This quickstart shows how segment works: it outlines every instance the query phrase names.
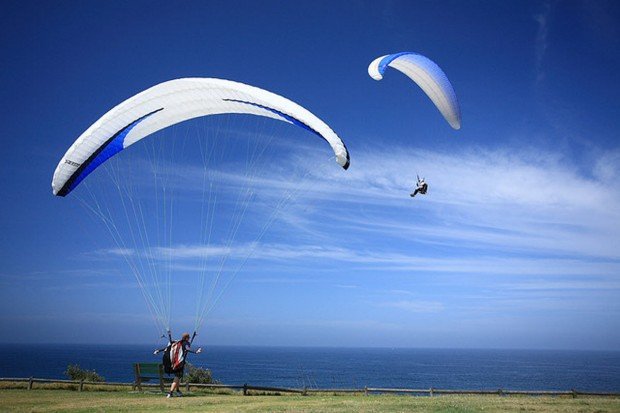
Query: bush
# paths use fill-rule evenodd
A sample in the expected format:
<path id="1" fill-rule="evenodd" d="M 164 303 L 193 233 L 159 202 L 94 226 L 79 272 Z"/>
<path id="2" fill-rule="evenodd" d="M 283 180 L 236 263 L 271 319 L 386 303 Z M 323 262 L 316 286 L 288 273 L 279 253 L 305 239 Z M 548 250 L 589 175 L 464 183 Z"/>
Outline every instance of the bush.
<path id="1" fill-rule="evenodd" d="M 88 370 L 80 368 L 80 366 L 76 364 L 69 364 L 64 374 L 71 380 L 81 381 L 79 380 L 94 382 L 104 382 L 105 378 L 97 374 L 95 370 Z"/>
<path id="2" fill-rule="evenodd" d="M 219 381 L 213 379 L 211 370 L 200 367 L 196 367 L 188 363 L 187 362 L 185 377 L 188 383 L 214 384 L 219 384 Z"/>

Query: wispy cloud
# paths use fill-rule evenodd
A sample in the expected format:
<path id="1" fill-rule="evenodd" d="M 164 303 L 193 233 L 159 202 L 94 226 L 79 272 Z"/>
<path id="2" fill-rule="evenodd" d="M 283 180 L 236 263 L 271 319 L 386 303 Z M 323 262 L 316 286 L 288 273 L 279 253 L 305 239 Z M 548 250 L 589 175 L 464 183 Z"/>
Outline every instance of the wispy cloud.
<path id="1" fill-rule="evenodd" d="M 511 290 L 536 291 L 546 292 L 545 294 L 550 291 L 575 291 L 579 292 L 591 290 L 608 291 L 620 290 L 620 279 L 595 279 L 563 280 L 554 280 L 537 279 L 526 282 L 505 283 L 503 286 Z"/>
<path id="2" fill-rule="evenodd" d="M 444 310 L 444 306 L 441 302 L 427 301 L 416 301 L 404 300 L 400 301 L 381 303 L 377 306 L 384 307 L 389 307 L 411 312 L 418 313 L 435 313 L 440 312 Z"/>
<path id="3" fill-rule="evenodd" d="M 409 147 L 379 146 L 356 152 L 350 171 L 343 172 L 335 164 L 306 174 L 303 190 L 297 192 L 294 201 L 278 214 L 266 237 L 253 242 L 247 238 L 203 242 L 209 237 L 200 236 L 193 242 L 126 246 L 101 250 L 96 259 L 139 260 L 157 271 L 172 271 L 176 283 L 190 282 L 186 274 L 222 271 L 217 291 L 226 289 L 246 258 L 244 280 L 260 289 L 262 284 L 306 284 L 315 288 L 327 285 L 369 307 L 400 310 L 406 314 L 423 313 L 475 320 L 477 315 L 500 320 L 520 312 L 566 313 L 572 311 L 597 312 L 617 298 L 620 266 L 620 188 L 613 184 L 620 178 L 617 151 L 591 155 L 589 164 L 576 164 L 562 153 L 520 148 L 487 149 L 477 148 L 450 152 L 424 151 Z M 289 181 L 285 170 L 276 168 L 253 182 L 253 190 L 266 197 L 251 205 L 250 224 L 260 223 L 273 215 L 269 205 L 280 193 L 298 188 L 298 183 Z M 193 203 L 203 198 L 196 190 L 204 178 L 202 170 L 185 173 L 181 195 Z M 425 197 L 409 198 L 417 171 L 425 176 L 431 187 Z M 243 182 L 243 173 L 226 172 L 226 182 Z M 190 239 L 185 232 L 171 239 Z"/>
<path id="4" fill-rule="evenodd" d="M 371 319 L 362 319 L 354 320 L 334 318 L 324 319 L 309 319 L 279 320 L 252 318 L 220 318 L 211 320 L 210 325 L 215 326 L 246 328 L 249 324 L 254 328 L 264 328 L 275 327 L 280 328 L 284 327 L 291 328 L 312 328 L 366 331 L 395 331 L 402 330 L 403 326 L 399 324 L 379 321 Z"/>
<path id="5" fill-rule="evenodd" d="M 403 148 L 398 155 L 389 157 L 382 153 L 365 154 L 358 158 L 362 171 L 353 171 L 340 190 L 341 198 L 354 197 L 356 203 L 369 207 L 377 203 L 393 210 L 394 214 L 380 214 L 378 209 L 366 208 L 362 214 L 347 214 L 343 219 L 347 230 L 384 229 L 393 235 L 401 230 L 409 237 L 427 237 L 435 235 L 438 240 L 453 241 L 463 246 L 479 243 L 486 246 L 499 243 L 506 247 L 535 253 L 543 250 L 547 253 L 588 255 L 616 259 L 620 258 L 620 251 L 613 246 L 620 232 L 620 190 L 609 182 L 617 176 L 612 156 L 605 155 L 590 165 L 591 177 L 580 173 L 573 163 L 557 154 L 525 151 L 483 150 L 467 153 L 414 153 Z M 415 164 L 417 170 L 424 170 L 430 183 L 429 195 L 424 199 L 406 200 L 413 178 L 410 171 L 403 171 L 398 165 Z M 335 223 L 339 216 L 335 212 L 331 217 Z"/>
<path id="6" fill-rule="evenodd" d="M 593 262 L 570 258 L 510 257 L 489 255 L 470 257 L 430 257 L 422 253 L 397 253 L 386 251 L 361 251 L 337 247 L 329 248 L 321 246 L 294 246 L 282 244 L 280 245 L 263 245 L 256 248 L 250 262 L 260 262 L 271 261 L 298 266 L 319 260 L 327 266 L 338 262 L 351 265 L 356 269 L 434 273 L 441 273 L 507 275 L 604 275 L 614 273 L 619 265 L 613 262 Z M 202 266 L 195 261 L 211 251 L 208 247 L 204 251 L 198 246 L 180 246 L 169 249 L 175 258 L 173 268 L 178 271 L 220 270 L 218 263 Z M 248 248 L 242 247 L 238 250 L 230 248 L 231 262 L 239 258 L 244 258 Z M 163 255 L 159 265 L 165 266 L 170 265 Z M 188 261 L 195 264 L 182 264 Z M 321 265 L 314 265 L 317 270 Z"/>
<path id="7" fill-rule="evenodd" d="M 250 256 L 252 261 L 267 260 L 296 263 L 313 260 L 344 262 L 377 269 L 470 273 L 525 274 L 611 274 L 619 268 L 620 252 L 616 246 L 620 237 L 620 191 L 614 183 L 620 176 L 617 152 L 603 154 L 590 165 L 590 173 L 583 175 L 570 161 L 559 154 L 516 150 L 483 150 L 452 153 L 422 152 L 404 148 L 390 148 L 388 154 L 380 147 L 358 154 L 356 163 L 346 175 L 336 169 L 329 175 L 313 176 L 312 191 L 304 191 L 280 219 L 285 219 L 287 226 L 274 225 L 273 231 L 289 236 L 278 243 L 232 242 L 228 244 L 179 244 L 139 251 L 111 249 L 109 255 L 151 255 L 151 259 L 165 261 L 172 258 L 176 265 L 187 265 L 192 261 L 227 257 L 237 260 Z M 429 195 L 411 200 L 408 194 L 415 176 L 413 171 L 401 168 L 409 163 L 424 172 L 430 183 Z M 257 191 L 268 190 L 272 181 L 258 182 Z M 260 210 L 252 215 L 252 221 L 259 221 L 268 212 Z M 448 256 L 429 253 L 429 248 L 448 250 Z M 294 240 L 283 229 L 295 227 Z M 273 182 L 286 181 L 283 177 L 273 176 Z M 316 208 L 306 209 L 312 203 Z"/>
<path id="8" fill-rule="evenodd" d="M 106 254 L 121 256 L 130 256 L 134 254 L 135 252 L 134 250 L 127 248 L 113 248 L 105 250 L 99 252 Z"/>
<path id="9" fill-rule="evenodd" d="M 544 79 L 543 62 L 545 54 L 549 45 L 548 34 L 549 19 L 552 8 L 552 4 L 548 1 L 543 5 L 543 9 L 539 14 L 534 15 L 534 19 L 538 25 L 535 43 L 535 56 L 536 80 L 539 82 Z"/>

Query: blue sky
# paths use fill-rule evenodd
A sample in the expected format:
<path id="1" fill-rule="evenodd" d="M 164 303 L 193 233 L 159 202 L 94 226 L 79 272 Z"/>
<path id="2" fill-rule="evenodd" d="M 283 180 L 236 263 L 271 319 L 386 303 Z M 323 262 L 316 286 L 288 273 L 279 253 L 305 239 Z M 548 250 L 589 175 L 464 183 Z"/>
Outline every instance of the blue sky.
<path id="1" fill-rule="evenodd" d="M 10 342 L 152 343 L 157 334 L 138 287 L 106 233 L 75 199 L 52 197 L 50 183 L 55 166 L 71 143 L 103 113 L 126 98 L 161 81 L 190 76 L 226 78 L 262 87 L 298 102 L 329 124 L 348 145 L 352 166 L 345 174 L 335 164 L 309 176 L 311 188 L 283 213 L 209 316 L 201 333 L 205 344 L 425 347 L 620 349 L 620 147 L 617 139 L 620 55 L 620 6 L 614 2 L 465 2 L 461 1 L 423 2 L 135 2 L 14 2 L 4 5 L 0 19 L 2 134 L 1 168 L 5 193 L 0 208 L 0 341 Z M 372 81 L 365 69 L 376 56 L 402 51 L 417 51 L 440 64 L 454 85 L 462 109 L 462 130 L 452 130 L 422 92 L 402 75 L 391 70 L 381 82 Z M 186 239 L 169 244 L 175 260 L 173 330 L 192 329 L 187 314 L 193 263 L 204 251 L 199 243 Z M 427 197 L 412 200 L 408 195 L 417 172 L 427 177 L 431 188 Z M 321 156 L 322 142 L 309 135 L 308 144 Z M 303 131 L 288 131 L 284 124 L 277 133 L 305 138 Z M 185 189 L 193 188 L 189 167 Z M 129 155 L 142 160 L 139 147 Z"/>

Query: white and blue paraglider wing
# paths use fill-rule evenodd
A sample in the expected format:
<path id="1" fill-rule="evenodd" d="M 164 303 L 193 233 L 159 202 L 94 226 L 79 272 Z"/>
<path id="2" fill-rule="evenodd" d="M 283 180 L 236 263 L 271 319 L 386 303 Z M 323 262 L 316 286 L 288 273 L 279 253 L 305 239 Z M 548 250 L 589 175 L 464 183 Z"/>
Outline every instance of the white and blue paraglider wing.
<path id="1" fill-rule="evenodd" d="M 416 53 L 410 52 L 402 52 L 400 53 L 392 54 L 379 57 L 372 62 L 368 68 L 368 72 L 371 77 L 376 80 L 381 80 L 389 66 L 403 73 L 417 84 L 426 94 L 432 101 L 452 128 L 459 130 L 461 126 L 461 116 L 459 104 L 453 87 L 443 70 L 435 63 L 426 57 Z"/>
<path id="2" fill-rule="evenodd" d="M 248 114 L 268 117 L 287 122 L 303 127 L 327 141 L 331 147 L 339 165 L 347 169 L 350 161 L 348 152 L 343 142 L 330 127 L 309 111 L 292 101 L 263 89 L 232 81 L 210 78 L 184 78 L 165 82 L 152 87 L 126 100 L 109 111 L 86 130 L 67 151 L 56 168 L 52 182 L 53 194 L 64 197 L 75 188 L 91 173 L 108 159 L 134 143 L 158 131 L 178 123 L 198 117 L 220 114 Z"/>

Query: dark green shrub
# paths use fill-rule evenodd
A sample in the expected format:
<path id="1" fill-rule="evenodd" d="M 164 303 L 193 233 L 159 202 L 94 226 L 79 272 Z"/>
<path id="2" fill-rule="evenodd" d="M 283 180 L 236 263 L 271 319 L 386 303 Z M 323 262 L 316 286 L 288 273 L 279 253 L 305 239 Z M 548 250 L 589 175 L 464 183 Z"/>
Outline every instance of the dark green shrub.
<path id="1" fill-rule="evenodd" d="M 200 367 L 196 367 L 188 363 L 187 362 L 185 373 L 185 380 L 190 383 L 213 384 L 219 384 L 219 381 L 213 379 L 211 370 Z"/>
<path id="2" fill-rule="evenodd" d="M 64 374 L 71 380 L 81 381 L 79 380 L 94 382 L 103 382 L 106 380 L 98 374 L 97 374 L 95 370 L 88 370 L 80 368 L 80 366 L 76 364 L 69 364 Z"/>

